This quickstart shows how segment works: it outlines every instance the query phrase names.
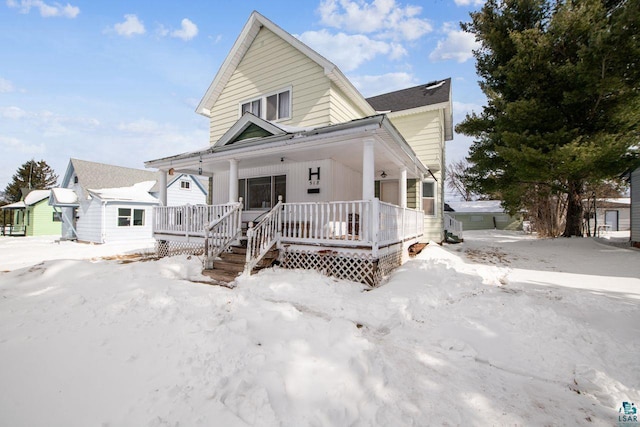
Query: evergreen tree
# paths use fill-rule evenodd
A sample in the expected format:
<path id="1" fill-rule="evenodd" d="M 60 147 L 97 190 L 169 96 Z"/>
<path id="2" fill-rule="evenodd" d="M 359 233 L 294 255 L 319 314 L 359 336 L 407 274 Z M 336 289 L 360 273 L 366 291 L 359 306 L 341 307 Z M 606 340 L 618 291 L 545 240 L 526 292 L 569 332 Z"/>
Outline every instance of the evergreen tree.
<path id="1" fill-rule="evenodd" d="M 640 118 L 639 62 L 640 58 L 640 9 L 636 0 L 488 0 L 480 11 L 471 14 L 472 23 L 462 24 L 463 29 L 474 34 L 482 46 L 475 53 L 481 88 L 489 101 L 482 113 L 470 115 L 456 127 L 456 131 L 476 137 L 470 151 L 469 177 L 476 191 L 487 194 L 501 194 L 509 211 L 525 208 L 534 213 L 541 198 L 557 212 L 558 206 L 563 208 L 564 236 L 582 235 L 582 202 L 587 184 L 593 185 L 622 173 L 637 156 Z M 559 227 L 554 218 L 548 232 L 553 235 Z"/>
<path id="2" fill-rule="evenodd" d="M 38 161 L 30 160 L 23 164 L 12 177 L 12 182 L 8 184 L 5 190 L 5 198 L 11 203 L 19 201 L 22 196 L 22 189 L 49 189 L 54 187 L 57 183 L 58 177 L 50 166 L 43 160 Z"/>

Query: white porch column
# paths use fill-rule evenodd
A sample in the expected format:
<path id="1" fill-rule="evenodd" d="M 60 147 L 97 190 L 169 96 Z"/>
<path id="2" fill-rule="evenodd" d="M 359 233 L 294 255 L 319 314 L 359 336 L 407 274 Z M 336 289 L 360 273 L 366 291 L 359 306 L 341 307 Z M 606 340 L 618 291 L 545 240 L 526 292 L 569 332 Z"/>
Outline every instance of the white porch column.
<path id="1" fill-rule="evenodd" d="M 399 204 L 401 208 L 407 208 L 407 171 L 404 167 L 400 169 L 399 188 Z"/>
<path id="2" fill-rule="evenodd" d="M 363 145 L 362 184 L 362 196 L 363 200 L 373 200 L 375 197 L 375 163 L 374 144 L 374 140 L 370 139 L 365 139 Z"/>
<path id="3" fill-rule="evenodd" d="M 167 206 L 167 171 L 163 170 L 159 170 L 159 194 L 160 206 Z"/>
<path id="4" fill-rule="evenodd" d="M 229 170 L 229 202 L 232 203 L 238 202 L 238 162 L 234 159 L 230 159 L 229 162 L 230 169 Z"/>

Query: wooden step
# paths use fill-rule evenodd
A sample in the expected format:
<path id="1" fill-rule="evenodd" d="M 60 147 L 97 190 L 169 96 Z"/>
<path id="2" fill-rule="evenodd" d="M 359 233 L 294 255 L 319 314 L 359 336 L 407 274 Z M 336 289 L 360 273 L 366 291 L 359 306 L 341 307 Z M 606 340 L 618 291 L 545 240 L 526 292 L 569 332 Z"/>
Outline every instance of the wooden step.
<path id="1" fill-rule="evenodd" d="M 235 272 L 228 272 L 228 271 L 213 269 L 215 270 L 206 270 L 202 271 L 202 274 L 211 278 L 216 281 L 221 282 L 227 284 L 234 281 L 238 277 L 239 273 Z"/>
<path id="2" fill-rule="evenodd" d="M 244 262 L 238 262 L 222 260 L 213 260 L 213 270 L 222 270 L 230 272 L 234 272 L 241 273 L 244 269 Z"/>

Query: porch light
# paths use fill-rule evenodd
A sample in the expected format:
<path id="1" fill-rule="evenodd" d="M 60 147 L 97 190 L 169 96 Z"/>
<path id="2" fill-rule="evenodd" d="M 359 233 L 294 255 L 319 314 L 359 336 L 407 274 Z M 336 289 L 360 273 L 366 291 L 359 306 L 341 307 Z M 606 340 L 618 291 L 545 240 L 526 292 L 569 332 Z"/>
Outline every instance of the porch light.
<path id="1" fill-rule="evenodd" d="M 384 171 L 382 171 L 381 176 L 381 178 L 386 178 L 387 176 L 386 172 Z"/>

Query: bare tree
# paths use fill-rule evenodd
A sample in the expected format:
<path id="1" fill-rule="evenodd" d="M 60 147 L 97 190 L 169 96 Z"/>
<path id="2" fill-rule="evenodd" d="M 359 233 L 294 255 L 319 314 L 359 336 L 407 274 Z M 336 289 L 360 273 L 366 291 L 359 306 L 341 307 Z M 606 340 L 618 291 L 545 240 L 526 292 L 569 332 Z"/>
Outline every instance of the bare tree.
<path id="1" fill-rule="evenodd" d="M 446 173 L 447 186 L 449 190 L 461 196 L 464 201 L 472 201 L 476 195 L 470 188 L 467 183 L 466 174 L 469 165 L 467 161 L 463 159 L 452 163 L 447 166 Z"/>

